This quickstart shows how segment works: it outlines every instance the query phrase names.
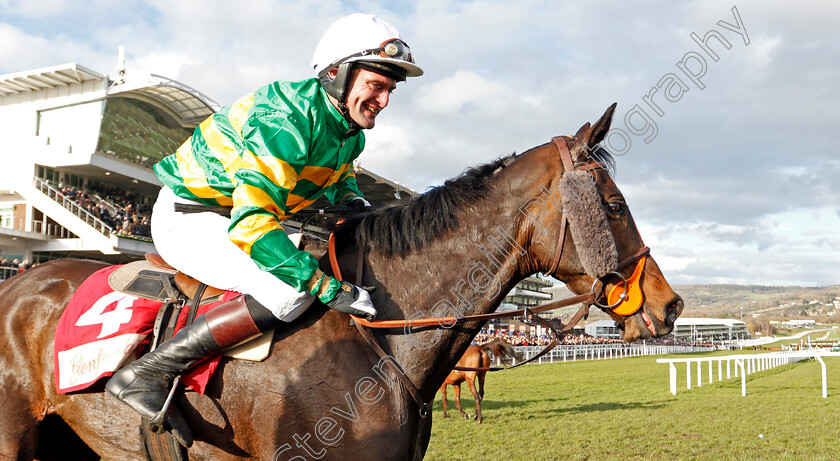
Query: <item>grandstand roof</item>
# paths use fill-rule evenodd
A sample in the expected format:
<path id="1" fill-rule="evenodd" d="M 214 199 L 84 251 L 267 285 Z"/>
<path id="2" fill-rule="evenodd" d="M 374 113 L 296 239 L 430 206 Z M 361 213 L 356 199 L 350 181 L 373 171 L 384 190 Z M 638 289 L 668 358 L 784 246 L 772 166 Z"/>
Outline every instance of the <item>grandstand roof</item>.
<path id="1" fill-rule="evenodd" d="M 380 204 L 406 201 L 417 195 L 417 192 L 403 185 L 376 174 L 360 166 L 356 165 L 354 167 L 357 183 L 360 190 L 370 202 Z"/>
<path id="2" fill-rule="evenodd" d="M 117 95 L 135 98 L 166 109 L 168 115 L 177 121 L 180 125 L 194 127 L 210 115 L 221 109 L 220 105 L 199 91 L 172 79 L 154 74 L 147 75 L 131 76 L 113 82 L 108 91 L 109 95 Z"/>
<path id="3" fill-rule="evenodd" d="M 73 62 L 54 66 L 0 75 L 0 96 L 16 94 L 30 93 L 94 81 L 101 81 L 108 95 L 118 95 L 143 100 L 161 109 L 173 120 L 185 127 L 194 127 L 208 116 L 219 110 L 221 106 L 210 98 L 197 90 L 175 80 L 155 74 L 135 74 L 131 72 L 119 75 L 116 80 L 111 80 L 108 75 L 99 73 Z"/>
<path id="4" fill-rule="evenodd" d="M 684 318 L 680 317 L 675 322 L 675 326 L 707 325 L 726 326 L 745 325 L 746 323 L 738 320 L 730 319 L 701 318 Z"/>
<path id="5" fill-rule="evenodd" d="M 13 94 L 34 92 L 51 88 L 61 87 L 93 80 L 105 80 L 106 76 L 74 63 L 68 63 L 54 66 L 7 74 L 0 76 L 0 96 Z"/>

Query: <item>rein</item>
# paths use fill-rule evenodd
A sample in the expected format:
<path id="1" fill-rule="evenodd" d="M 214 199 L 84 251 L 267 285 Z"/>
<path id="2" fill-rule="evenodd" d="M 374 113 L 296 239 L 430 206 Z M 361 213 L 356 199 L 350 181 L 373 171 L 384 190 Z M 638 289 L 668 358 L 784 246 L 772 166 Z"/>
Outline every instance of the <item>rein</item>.
<path id="1" fill-rule="evenodd" d="M 351 318 L 363 337 L 382 360 L 387 356 L 367 328 L 382 329 L 402 328 L 405 332 L 414 327 L 450 328 L 455 325 L 473 321 L 482 322 L 493 319 L 509 318 L 522 316 L 525 323 L 536 322 L 553 332 L 554 340 L 541 351 L 529 359 L 514 365 L 505 367 L 454 367 L 453 370 L 468 371 L 498 371 L 518 367 L 538 359 L 556 347 L 562 337 L 568 335 L 580 320 L 588 316 L 590 304 L 596 301 L 597 297 L 594 292 L 575 296 L 533 308 L 526 308 L 500 313 L 477 314 L 458 317 L 442 317 L 405 320 L 390 320 L 372 321 L 350 314 Z M 542 312 L 571 305 L 581 303 L 581 307 L 571 320 L 558 331 L 554 326 L 537 315 Z M 428 403 L 422 400 L 416 387 L 399 368 L 394 368 L 397 376 L 410 393 L 421 410 L 421 417 L 428 409 Z M 332 233 L 329 239 L 328 252 L 333 274 L 338 280 L 343 280 L 335 249 L 335 237 Z M 357 261 L 356 286 L 362 283 L 362 273 L 364 249 L 360 248 Z M 385 361 L 393 367 L 392 360 Z"/>

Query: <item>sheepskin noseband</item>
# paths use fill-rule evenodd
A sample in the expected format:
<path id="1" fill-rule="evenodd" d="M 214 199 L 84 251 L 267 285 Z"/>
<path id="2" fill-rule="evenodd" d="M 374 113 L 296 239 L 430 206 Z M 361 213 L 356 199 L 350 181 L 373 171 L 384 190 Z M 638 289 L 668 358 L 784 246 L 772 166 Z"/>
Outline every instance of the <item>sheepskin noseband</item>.
<path id="1" fill-rule="evenodd" d="M 579 258 L 587 274 L 593 277 L 601 277 L 617 268 L 618 256 L 614 239 L 608 224 L 606 215 L 601 205 L 600 197 L 590 172 L 578 170 L 572 170 L 563 175 L 560 181 L 562 193 L 561 200 Z"/>

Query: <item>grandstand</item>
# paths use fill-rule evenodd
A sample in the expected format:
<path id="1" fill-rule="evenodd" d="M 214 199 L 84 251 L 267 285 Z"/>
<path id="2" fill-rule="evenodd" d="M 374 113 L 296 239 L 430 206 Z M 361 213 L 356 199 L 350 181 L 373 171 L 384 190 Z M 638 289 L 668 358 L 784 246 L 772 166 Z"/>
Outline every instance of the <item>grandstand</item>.
<path id="1" fill-rule="evenodd" d="M 551 301 L 554 295 L 543 290 L 552 286 L 552 282 L 538 275 L 534 275 L 519 282 L 506 296 L 497 311 L 502 312 L 512 311 L 528 307 L 535 307 Z M 490 320 L 487 325 L 491 331 L 505 330 L 512 332 L 518 332 L 539 337 L 548 334 L 544 327 L 537 325 L 523 323 L 520 318 Z M 546 318 L 553 317 L 549 312 Z"/>
<path id="2" fill-rule="evenodd" d="M 201 121 L 221 107 L 206 95 L 177 81 L 156 75 L 136 75 L 119 70 L 116 79 L 75 63 L 0 75 L 0 134 L 3 140 L 0 155 L 4 166 L 0 171 L 0 256 L 3 260 L 40 262 L 59 257 L 83 257 L 119 263 L 135 259 L 154 249 L 148 230 L 148 214 L 161 185 L 150 166 L 175 150 Z M 357 181 L 361 190 L 373 204 L 386 204 L 408 200 L 416 194 L 413 190 L 357 166 Z M 299 227 L 300 223 L 288 220 L 289 230 Z M 315 207 L 328 204 L 316 201 Z"/>
<path id="3" fill-rule="evenodd" d="M 154 74 L 139 74 L 118 70 L 115 78 L 74 63 L 0 75 L 0 157 L 4 166 L 0 171 L 0 280 L 4 280 L 33 264 L 63 257 L 89 258 L 122 264 L 140 258 L 147 252 L 155 251 L 149 230 L 150 209 L 161 186 L 150 166 L 176 150 L 202 120 L 220 109 L 220 105 L 199 91 L 177 81 Z M 374 173 L 356 164 L 356 184 L 373 205 L 405 203 L 418 194 L 407 187 Z M 552 298 L 540 290 L 552 283 L 532 276 L 513 289 L 506 299 L 503 310 L 537 305 L 539 300 Z M 284 222 L 288 232 L 295 232 L 302 226 L 298 220 L 290 219 Z M 311 207 L 318 208 L 330 205 L 323 197 Z M 317 231 L 318 227 L 309 225 L 307 231 Z"/>
<path id="4" fill-rule="evenodd" d="M 692 344 L 701 343 L 724 342 L 751 338 L 746 323 L 741 321 L 730 319 L 690 318 L 678 318 L 675 323 L 673 334 L 675 338 Z"/>
<path id="5" fill-rule="evenodd" d="M 740 321 L 727 319 L 693 318 L 677 318 L 672 334 L 675 340 L 690 344 L 707 343 L 717 343 L 750 338 L 746 323 Z M 599 338 L 620 338 L 620 332 L 613 320 L 599 320 L 585 325 L 586 334 Z"/>
<path id="6" fill-rule="evenodd" d="M 617 339 L 621 339 L 620 331 L 613 320 L 600 320 L 592 322 L 585 325 L 584 329 L 586 334 L 596 338 Z"/>

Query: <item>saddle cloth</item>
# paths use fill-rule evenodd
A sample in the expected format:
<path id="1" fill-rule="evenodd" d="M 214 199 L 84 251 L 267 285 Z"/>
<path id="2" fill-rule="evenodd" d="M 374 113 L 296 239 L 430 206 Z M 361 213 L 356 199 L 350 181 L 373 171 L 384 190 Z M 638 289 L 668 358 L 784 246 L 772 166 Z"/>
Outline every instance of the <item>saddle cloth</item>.
<path id="1" fill-rule="evenodd" d="M 163 304 L 161 300 L 148 299 L 113 289 L 108 279 L 120 279 L 119 274 L 127 272 L 137 274 L 139 265 L 149 265 L 144 260 L 127 265 L 109 266 L 98 271 L 85 280 L 71 299 L 57 325 L 54 348 L 54 365 L 56 386 L 59 394 L 86 389 L 104 377 L 110 376 L 118 369 L 136 359 L 148 343 L 158 311 Z M 182 377 L 185 385 L 202 394 L 219 361 L 219 356 L 200 364 Z M 228 291 L 212 302 L 198 306 L 198 316 L 219 304 L 234 298 L 240 294 Z M 181 309 L 175 331 L 186 325 L 189 309 Z M 270 337 L 254 340 L 263 342 L 263 349 L 270 347 Z"/>

